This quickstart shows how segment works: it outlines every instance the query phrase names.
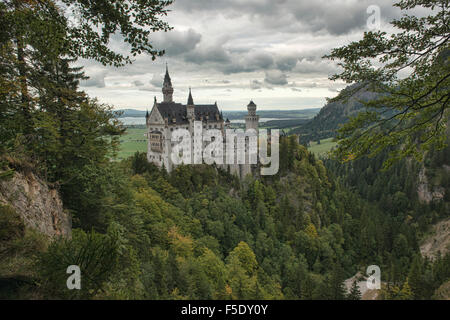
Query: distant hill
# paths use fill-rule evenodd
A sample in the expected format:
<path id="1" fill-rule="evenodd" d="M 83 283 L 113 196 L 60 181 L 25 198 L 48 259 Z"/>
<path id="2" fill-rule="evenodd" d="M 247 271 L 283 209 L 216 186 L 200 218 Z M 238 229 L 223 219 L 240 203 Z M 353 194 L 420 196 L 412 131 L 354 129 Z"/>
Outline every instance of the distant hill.
<path id="1" fill-rule="evenodd" d="M 257 111 L 257 114 L 262 118 L 285 119 L 311 119 L 319 112 L 320 108 L 315 108 L 311 109 L 291 110 L 269 110 Z M 146 111 L 137 110 L 133 109 L 124 109 L 120 110 L 116 110 L 123 113 L 118 118 L 133 117 L 145 117 Z M 231 120 L 245 119 L 244 118 L 248 111 L 223 111 L 224 118 L 228 118 Z"/>
<path id="2" fill-rule="evenodd" d="M 299 134 L 301 143 L 305 144 L 311 141 L 315 141 L 328 138 L 335 137 L 337 133 L 337 130 L 340 126 L 348 121 L 350 117 L 355 115 L 364 109 L 364 105 L 359 101 L 367 101 L 374 98 L 375 94 L 367 91 L 361 90 L 345 102 L 331 102 L 325 105 L 316 116 L 305 124 L 293 130 L 292 133 Z M 352 85 L 343 90 L 351 90 L 356 85 Z"/>
<path id="3" fill-rule="evenodd" d="M 119 117 L 119 118 L 132 117 L 145 117 L 146 113 L 146 111 L 144 111 L 133 109 L 120 109 L 122 110 L 117 110 L 117 112 L 122 112 L 122 113 Z"/>
<path id="4" fill-rule="evenodd" d="M 288 119 L 292 120 L 297 119 L 312 119 L 320 110 L 320 108 L 314 108 L 310 109 L 288 110 L 258 110 L 257 113 L 261 118 L 282 119 Z M 236 120 L 243 119 L 247 113 L 246 109 L 245 111 L 223 111 L 224 118 L 228 118 L 231 120 Z"/>

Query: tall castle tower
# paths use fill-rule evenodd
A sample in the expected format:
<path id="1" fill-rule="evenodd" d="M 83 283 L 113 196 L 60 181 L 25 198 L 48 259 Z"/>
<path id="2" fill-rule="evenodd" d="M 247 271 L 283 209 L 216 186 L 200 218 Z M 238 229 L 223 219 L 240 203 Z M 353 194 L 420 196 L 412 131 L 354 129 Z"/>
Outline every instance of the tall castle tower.
<path id="1" fill-rule="evenodd" d="M 252 175 L 252 168 L 255 164 L 251 163 L 250 156 L 251 149 L 256 150 L 258 143 L 257 139 L 258 135 L 258 129 L 259 117 L 256 113 L 257 105 L 251 100 L 247 107 L 248 113 L 245 118 L 246 130 L 252 129 L 256 130 L 256 147 L 254 144 L 252 147 L 252 139 L 246 137 L 245 144 L 245 164 L 239 165 L 239 176 L 242 178 L 248 175 Z"/>
<path id="2" fill-rule="evenodd" d="M 247 105 L 248 114 L 245 118 L 246 128 L 247 130 L 251 129 L 255 129 L 257 132 L 258 130 L 259 116 L 257 115 L 256 114 L 257 105 L 252 101 L 251 100 L 248 106 Z"/>
<path id="3" fill-rule="evenodd" d="M 166 72 L 165 76 L 162 90 L 164 97 L 163 103 L 164 102 L 169 103 L 173 102 L 173 96 L 174 88 L 173 90 L 171 79 L 168 71 L 168 67 L 166 63 Z"/>
<path id="4" fill-rule="evenodd" d="M 187 105 L 187 118 L 190 120 L 194 121 L 195 119 L 195 107 L 192 95 L 191 88 L 189 89 L 189 93 Z"/>

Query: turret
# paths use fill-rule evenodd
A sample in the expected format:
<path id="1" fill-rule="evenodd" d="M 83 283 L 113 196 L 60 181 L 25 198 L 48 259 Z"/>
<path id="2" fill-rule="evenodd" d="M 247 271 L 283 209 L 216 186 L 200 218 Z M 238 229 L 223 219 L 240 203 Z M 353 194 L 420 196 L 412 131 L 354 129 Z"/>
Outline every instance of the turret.
<path id="1" fill-rule="evenodd" d="M 190 120 L 195 120 L 195 107 L 192 95 L 191 88 L 189 89 L 189 93 L 187 105 L 187 118 Z"/>
<path id="2" fill-rule="evenodd" d="M 166 63 L 166 72 L 165 76 L 162 90 L 164 97 L 164 102 L 169 103 L 169 102 L 173 102 L 173 94 L 174 90 L 172 86 L 171 79 L 168 71 L 168 67 Z"/>
<path id="3" fill-rule="evenodd" d="M 257 107 L 255 103 L 251 100 L 248 106 L 247 107 L 248 111 L 248 115 L 254 116 L 255 114 L 256 116 L 256 109 Z"/>
<path id="4" fill-rule="evenodd" d="M 248 115 L 245 117 L 246 125 L 246 129 L 253 129 L 258 130 L 259 118 L 260 117 L 256 115 L 256 111 L 257 107 L 255 103 L 252 101 L 251 100 L 249 104 L 247 107 L 248 111 Z"/>

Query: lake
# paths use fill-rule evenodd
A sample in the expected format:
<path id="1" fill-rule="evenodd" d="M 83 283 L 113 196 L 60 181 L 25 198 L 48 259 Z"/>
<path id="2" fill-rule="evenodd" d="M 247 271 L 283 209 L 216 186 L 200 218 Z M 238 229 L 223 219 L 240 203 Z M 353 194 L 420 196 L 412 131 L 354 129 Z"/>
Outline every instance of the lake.
<path id="1" fill-rule="evenodd" d="M 119 119 L 125 124 L 123 125 L 145 125 L 146 121 L 145 117 L 124 117 Z M 291 120 L 288 118 L 260 118 L 260 123 L 276 120 Z M 238 119 L 236 120 L 231 120 L 231 123 L 240 124 L 246 123 L 244 119 Z"/>

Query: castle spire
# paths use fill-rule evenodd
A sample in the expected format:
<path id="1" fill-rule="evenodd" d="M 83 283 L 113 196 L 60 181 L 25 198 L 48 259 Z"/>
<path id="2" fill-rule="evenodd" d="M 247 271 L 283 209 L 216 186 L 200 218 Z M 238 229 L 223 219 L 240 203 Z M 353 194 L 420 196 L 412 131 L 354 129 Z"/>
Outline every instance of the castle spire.
<path id="1" fill-rule="evenodd" d="M 166 64 L 166 72 L 165 76 L 162 90 L 164 97 L 164 102 L 173 102 L 173 96 L 174 88 L 173 90 L 171 79 L 169 74 L 167 62 Z"/>
<path id="2" fill-rule="evenodd" d="M 191 88 L 189 88 L 189 95 L 187 105 L 192 106 L 194 105 L 193 96 L 192 98 Z"/>
<path id="3" fill-rule="evenodd" d="M 168 65 L 166 62 L 166 70 L 164 82 L 164 85 L 172 86 L 171 80 L 168 69 Z"/>

